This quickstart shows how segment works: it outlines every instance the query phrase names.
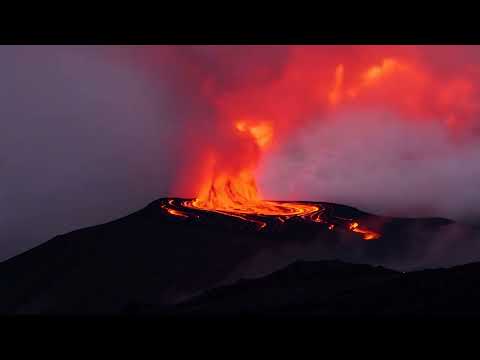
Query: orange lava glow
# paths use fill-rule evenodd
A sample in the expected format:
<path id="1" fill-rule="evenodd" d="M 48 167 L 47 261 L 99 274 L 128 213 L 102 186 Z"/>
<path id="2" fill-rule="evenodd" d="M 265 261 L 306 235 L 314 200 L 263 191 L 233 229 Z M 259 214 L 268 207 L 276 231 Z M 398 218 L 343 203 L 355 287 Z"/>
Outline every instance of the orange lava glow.
<path id="1" fill-rule="evenodd" d="M 214 211 L 218 211 L 241 214 L 247 214 L 269 216 L 277 216 L 282 215 L 286 216 L 305 215 L 320 210 L 316 206 L 285 202 L 283 203 L 265 201 L 259 196 L 255 180 L 251 172 L 244 171 L 235 176 L 224 175 L 219 175 L 213 178 L 211 183 L 207 183 L 202 189 L 196 199 L 185 205 L 195 208 Z"/>
<path id="2" fill-rule="evenodd" d="M 279 221 L 284 222 L 284 218 L 297 216 L 319 223 L 323 223 L 320 213 L 320 207 L 302 203 L 269 201 L 263 200 L 258 191 L 253 172 L 246 168 L 234 174 L 225 172 L 210 177 L 209 182 L 204 183 L 195 200 L 185 201 L 182 205 L 188 208 L 204 210 L 220 213 L 256 223 L 260 230 L 267 226 L 267 222 L 244 217 L 248 215 L 276 217 Z M 272 135 L 271 125 L 266 123 L 250 124 L 242 121 L 235 124 L 235 128 L 242 133 L 247 133 L 259 148 L 264 148 L 270 143 Z M 381 236 L 377 233 L 366 229 L 360 228 L 358 222 L 353 222 L 347 230 L 362 234 L 363 240 L 375 240 Z M 173 215 L 185 217 L 189 217 L 177 210 L 167 208 L 167 212 Z M 328 229 L 333 230 L 335 225 L 329 225 Z"/>
<path id="3" fill-rule="evenodd" d="M 304 216 L 319 210 L 316 206 L 285 202 L 284 203 L 272 202 L 263 200 L 259 194 L 252 168 L 243 168 L 237 173 L 231 173 L 223 172 L 210 177 L 208 182 L 202 185 L 200 191 L 195 200 L 191 202 L 187 202 L 187 206 L 200 209 L 225 212 L 235 214 L 246 214 L 268 216 Z M 255 123 L 244 121 L 239 121 L 235 123 L 235 128 L 241 133 L 246 133 L 259 149 L 263 149 L 268 146 L 272 139 L 273 131 L 271 124 L 265 122 Z"/>
<path id="4" fill-rule="evenodd" d="M 216 163 L 215 170 L 200 187 L 196 199 L 186 204 L 188 206 L 205 210 L 226 212 L 234 214 L 252 214 L 268 216 L 302 216 L 318 211 L 317 207 L 308 205 L 285 202 L 281 203 L 265 201 L 260 195 L 256 184 L 254 174 L 257 157 L 252 157 L 251 161 L 245 166 L 232 171 L 230 166 L 222 169 L 220 164 Z M 387 78 L 393 73 L 406 70 L 407 66 L 394 59 L 386 58 L 378 65 L 372 65 L 362 72 L 358 81 L 347 88 L 344 83 L 346 70 L 344 64 L 339 64 L 335 67 L 333 88 L 327 93 L 326 101 L 333 105 L 340 105 L 344 99 L 357 97 L 363 92 Z M 257 148 L 257 154 L 267 149 L 273 140 L 275 121 L 232 120 L 233 128 L 238 131 L 238 136 L 247 135 L 249 139 Z M 364 240 L 370 240 L 378 238 L 378 234 L 359 228 L 357 223 L 353 223 L 350 230 L 364 234 Z"/>
<path id="5" fill-rule="evenodd" d="M 234 171 L 223 169 L 216 164 L 215 172 L 208 177 L 206 182 L 202 184 L 195 200 L 186 203 L 186 205 L 193 208 L 235 214 L 252 214 L 266 216 L 303 216 L 319 211 L 318 207 L 302 204 L 286 202 L 282 203 L 266 201 L 260 196 L 255 180 L 254 171 L 258 157 L 252 157 L 251 162 L 247 162 L 247 165 Z M 344 64 L 339 64 L 335 67 L 333 88 L 327 93 L 326 101 L 335 106 L 341 104 L 345 98 L 356 98 L 373 86 L 386 79 L 394 73 L 408 70 L 407 66 L 394 59 L 386 58 L 378 65 L 372 65 L 362 72 L 358 81 L 347 88 L 344 83 L 346 70 Z M 271 145 L 273 138 L 275 121 L 254 121 L 241 120 L 232 122 L 234 129 L 238 131 L 238 136 L 247 135 L 260 153 Z M 359 227 L 357 222 L 351 224 L 349 230 L 362 234 L 365 240 L 373 240 L 378 238 L 379 234 Z M 313 219 L 313 220 L 321 223 L 321 219 Z"/>
<path id="6" fill-rule="evenodd" d="M 354 232 L 362 234 L 364 240 L 375 240 L 379 238 L 380 236 L 381 235 L 373 231 L 366 229 L 360 228 L 358 223 L 356 222 L 354 222 L 350 224 L 349 229 L 350 230 Z"/>
<path id="7" fill-rule="evenodd" d="M 241 62 L 227 52 L 217 58 L 219 67 L 234 75 L 235 84 L 230 87 L 195 62 L 189 63 L 188 74 L 199 81 L 198 93 L 216 110 L 215 137 L 192 137 L 191 143 L 199 144 L 194 150 L 199 154 L 194 164 L 195 168 L 182 178 L 184 188 L 178 192 L 196 192 L 196 198 L 185 205 L 193 208 L 228 213 L 233 215 L 252 214 L 267 216 L 304 216 L 319 211 L 315 206 L 296 203 L 265 201 L 255 181 L 258 164 L 263 154 L 272 151 L 300 128 L 312 121 L 322 121 L 329 115 L 343 109 L 386 109 L 410 121 L 441 121 L 444 127 L 458 129 L 472 121 L 480 108 L 476 101 L 474 77 L 480 78 L 480 69 L 445 72 L 439 67 L 432 66 L 432 60 L 416 47 L 363 46 L 355 47 L 313 47 L 293 46 L 288 48 L 288 54 L 281 66 L 273 67 L 269 63 L 257 64 L 243 64 L 249 61 L 246 56 Z M 352 222 L 349 230 L 363 235 L 364 240 L 376 240 L 380 235 L 360 226 L 357 222 Z M 237 75 L 244 67 L 248 69 L 247 76 Z M 441 49 L 446 59 L 450 48 Z M 321 218 L 315 217 L 314 221 L 321 222 Z"/>
<path id="8" fill-rule="evenodd" d="M 162 205 L 162 207 L 165 211 L 171 215 L 184 218 L 188 218 L 189 216 L 186 214 L 178 210 L 172 208 L 169 206 L 173 205 L 173 200 L 169 200 L 168 202 L 168 206 L 166 205 Z"/>

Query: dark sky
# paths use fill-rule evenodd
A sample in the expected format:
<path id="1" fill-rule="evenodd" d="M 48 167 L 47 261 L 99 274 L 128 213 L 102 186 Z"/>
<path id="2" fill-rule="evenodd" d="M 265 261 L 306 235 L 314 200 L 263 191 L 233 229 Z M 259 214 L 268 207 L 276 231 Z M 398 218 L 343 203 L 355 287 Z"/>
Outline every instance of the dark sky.
<path id="1" fill-rule="evenodd" d="M 180 62 L 203 60 L 202 66 L 226 84 L 245 82 L 244 75 L 254 71 L 248 66 L 252 53 L 237 49 L 196 48 L 193 59 L 187 47 L 172 53 L 183 56 L 170 58 L 163 67 L 154 65 L 163 56 L 162 49 L 148 48 L 85 46 L 0 46 L 0 208 L 0 261 L 62 233 L 111 220 L 140 209 L 155 199 L 167 195 L 177 179 L 185 129 L 203 134 L 214 133 L 208 122 L 197 121 L 194 115 L 208 119 L 208 109 L 202 107 L 202 100 L 189 86 L 189 74 L 172 89 L 172 70 L 182 69 Z M 478 190 L 480 143 L 475 137 L 466 142 L 454 143 L 437 123 L 431 122 L 418 126 L 399 115 L 375 109 L 367 113 L 350 109 L 325 122 L 313 121 L 261 162 L 260 182 L 267 197 L 288 199 L 294 195 L 305 199 L 341 202 L 380 214 L 394 215 L 443 216 L 461 220 L 477 221 L 480 210 L 480 194 Z M 437 68 L 454 68 L 478 63 L 478 47 L 461 50 L 449 63 L 438 49 L 429 49 L 424 52 Z M 256 51 L 256 59 L 274 72 L 281 68 L 289 52 L 285 48 Z M 215 61 L 220 52 L 227 60 L 220 68 Z M 231 71 L 230 62 L 241 62 L 240 72 Z"/>
<path id="2" fill-rule="evenodd" d="M 115 219 L 143 207 L 152 200 L 166 194 L 171 179 L 174 156 L 165 145 L 174 135 L 170 109 L 160 88 L 153 85 L 141 71 L 112 60 L 111 49 L 99 47 L 29 46 L 0 46 L 0 195 L 0 259 L 4 259 L 61 233 Z M 115 48 L 114 56 L 126 51 Z"/>

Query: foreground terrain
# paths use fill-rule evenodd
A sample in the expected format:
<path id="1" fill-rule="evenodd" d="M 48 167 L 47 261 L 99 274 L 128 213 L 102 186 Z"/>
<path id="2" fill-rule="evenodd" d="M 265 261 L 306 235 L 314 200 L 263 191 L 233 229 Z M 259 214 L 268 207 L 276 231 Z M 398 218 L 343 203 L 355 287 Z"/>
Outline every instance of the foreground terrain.
<path id="1" fill-rule="evenodd" d="M 61 235 L 39 246 L 0 264 L 0 314 L 94 315 L 139 314 L 160 315 L 237 314 L 241 313 L 302 316 L 315 314 L 321 316 L 355 316 L 367 313 L 388 314 L 476 314 L 474 305 L 478 300 L 479 265 L 467 265 L 444 270 L 430 270 L 402 273 L 435 264 L 443 264 L 444 258 L 453 259 L 452 265 L 466 263 L 476 256 L 477 230 L 468 228 L 461 231 L 462 241 L 470 241 L 467 254 L 457 253 L 456 241 L 442 242 L 445 236 L 457 228 L 457 224 L 445 219 L 406 219 L 378 217 L 347 206 L 325 203 L 313 203 L 324 209 L 323 216 L 339 225 L 330 230 L 328 223 L 293 221 L 282 227 L 277 220 L 260 230 L 256 224 L 216 213 L 202 213 L 200 222 L 196 216 L 185 217 L 169 214 L 164 206 L 170 199 L 159 199 L 138 212 L 112 222 Z M 348 219 L 347 223 L 356 222 L 381 234 L 380 239 L 365 241 L 363 234 L 342 229 L 337 219 Z M 441 249 L 432 261 L 431 250 L 433 245 Z M 305 257 L 316 261 L 294 262 Z M 344 262 L 318 260 L 340 259 Z M 355 265 L 349 263 L 363 263 L 376 265 Z"/>

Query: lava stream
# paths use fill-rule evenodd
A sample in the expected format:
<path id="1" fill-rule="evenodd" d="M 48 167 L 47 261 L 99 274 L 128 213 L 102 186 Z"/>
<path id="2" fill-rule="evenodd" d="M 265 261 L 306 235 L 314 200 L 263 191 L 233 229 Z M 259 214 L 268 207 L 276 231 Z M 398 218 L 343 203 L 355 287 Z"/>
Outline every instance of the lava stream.
<path id="1" fill-rule="evenodd" d="M 364 240 L 375 240 L 380 238 L 380 234 L 364 227 L 360 227 L 358 220 L 340 217 L 329 214 L 327 207 L 330 205 L 316 203 L 294 202 L 262 201 L 254 207 L 242 207 L 236 211 L 230 210 L 211 209 L 200 207 L 196 204 L 197 199 L 192 200 L 178 199 L 163 199 L 161 206 L 166 212 L 170 216 L 185 220 L 194 219 L 208 222 L 210 218 L 208 214 L 216 214 L 230 218 L 234 218 L 246 223 L 254 224 L 257 231 L 262 231 L 271 226 L 280 230 L 288 223 L 292 221 L 310 224 L 317 224 L 321 227 L 324 227 L 330 231 L 337 231 L 352 232 L 361 235 Z"/>

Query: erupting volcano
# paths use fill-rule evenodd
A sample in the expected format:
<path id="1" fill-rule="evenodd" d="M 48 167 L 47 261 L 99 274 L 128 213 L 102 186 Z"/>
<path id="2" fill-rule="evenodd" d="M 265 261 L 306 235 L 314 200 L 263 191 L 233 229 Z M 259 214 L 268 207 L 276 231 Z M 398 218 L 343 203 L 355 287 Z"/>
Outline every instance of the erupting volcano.
<path id="1" fill-rule="evenodd" d="M 319 233 L 327 229 L 331 231 L 355 232 L 365 240 L 375 240 L 380 238 L 380 233 L 360 226 L 358 220 L 334 215 L 336 205 L 323 203 L 301 202 L 259 201 L 244 209 L 240 207 L 230 210 L 203 208 L 196 205 L 197 200 L 174 199 L 162 199 L 160 205 L 167 215 L 175 217 L 182 221 L 187 221 L 207 224 L 219 221 L 211 213 L 239 221 L 232 223 L 234 229 L 261 231 L 276 233 L 289 229 L 301 227 L 303 230 L 312 226 L 318 228 Z M 252 227 L 238 226 L 248 224 Z"/>
<path id="2" fill-rule="evenodd" d="M 264 229 L 269 224 L 275 224 L 277 228 L 293 218 L 305 222 L 321 223 L 330 230 L 334 230 L 337 225 L 341 228 L 361 234 L 364 240 L 374 240 L 379 238 L 380 234 L 374 231 L 366 229 L 360 227 L 358 222 L 352 219 L 330 218 L 326 216 L 325 207 L 320 204 L 301 202 L 270 201 L 262 199 L 258 190 L 252 169 L 246 168 L 240 170 L 235 174 L 214 172 L 206 183 L 202 185 L 200 192 L 196 199 L 192 200 L 177 201 L 172 198 L 161 205 L 171 215 L 186 219 L 204 217 L 210 212 L 232 217 L 255 224 L 258 230 Z M 246 133 L 251 137 L 251 141 L 261 150 L 268 146 L 272 138 L 273 129 L 267 124 L 248 125 L 243 121 L 235 123 L 235 129 L 241 133 Z"/>
<path id="3" fill-rule="evenodd" d="M 480 266 L 479 179 L 480 135 L 480 47 L 381 46 L 182 46 L 178 45 L 96 49 L 10 48 L 1 57 L 7 90 L 3 105 L 9 126 L 5 127 L 5 170 L 2 233 L 13 247 L 17 239 L 59 234 L 44 243 L 0 263 L 0 314 L 160 316 L 273 315 L 343 319 L 362 314 L 370 317 L 411 314 L 478 315 Z M 24 240 L 14 246 L 22 250 L 29 244 Z M 451 270 L 429 270 L 454 266 Z"/>
<path id="4" fill-rule="evenodd" d="M 322 204 L 298 201 L 267 201 L 257 186 L 256 175 L 260 161 L 266 152 L 273 152 L 299 129 L 316 119 L 322 119 L 342 111 L 356 109 L 385 108 L 415 121 L 428 121 L 435 118 L 442 119 L 446 127 L 456 134 L 471 120 L 476 108 L 471 80 L 464 73 L 438 77 L 435 69 L 430 68 L 412 48 L 401 49 L 396 56 L 385 56 L 383 47 L 362 48 L 350 55 L 360 60 L 355 63 L 338 54 L 338 48 L 331 57 L 326 58 L 312 50 L 301 47 L 291 48 L 288 60 L 275 76 L 270 75 L 268 69 L 252 67 L 259 78 L 249 82 L 236 79 L 235 86 L 227 86 L 208 71 L 196 65 L 188 64 L 189 73 L 196 74 L 199 85 L 200 98 L 214 108 L 214 133 L 204 137 L 193 134 L 191 140 L 199 146 L 189 155 L 185 165 L 196 169 L 184 174 L 180 183 L 191 192 L 196 191 L 196 199 L 177 202 L 173 199 L 164 204 L 170 215 L 185 218 L 216 213 L 255 223 L 260 230 L 272 222 L 283 224 L 293 219 L 324 224 L 331 230 L 336 229 L 338 224 L 327 217 Z M 366 240 L 378 239 L 381 235 L 376 231 L 366 229 L 355 219 L 344 219 L 341 227 L 361 235 Z M 293 178 L 302 174 L 290 174 Z M 224 65 L 221 55 L 220 65 Z"/>

